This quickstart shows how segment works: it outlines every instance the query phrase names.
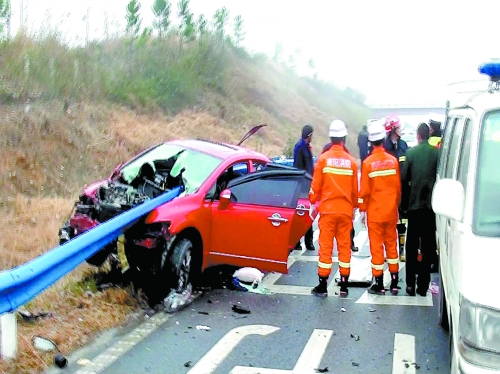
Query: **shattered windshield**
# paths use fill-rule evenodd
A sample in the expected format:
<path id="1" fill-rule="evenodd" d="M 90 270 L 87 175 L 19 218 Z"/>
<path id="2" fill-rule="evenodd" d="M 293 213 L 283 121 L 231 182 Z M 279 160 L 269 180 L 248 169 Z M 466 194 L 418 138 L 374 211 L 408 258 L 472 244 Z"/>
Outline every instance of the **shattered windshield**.
<path id="1" fill-rule="evenodd" d="M 500 237 L 500 180 L 498 172 L 498 159 L 500 159 L 500 111 L 489 112 L 484 118 L 481 135 L 479 150 L 478 171 L 476 189 L 474 220 L 474 232 L 478 235 L 492 237 Z"/>
<path id="2" fill-rule="evenodd" d="M 171 177 L 179 177 L 181 173 L 186 193 L 191 193 L 197 190 L 209 176 L 221 163 L 222 159 L 197 151 L 176 145 L 165 143 L 149 151 L 121 169 L 121 176 L 129 185 L 137 177 L 145 164 L 151 167 L 154 173 L 159 173 L 158 165 L 165 164 L 172 164 L 171 168 L 169 172 Z"/>

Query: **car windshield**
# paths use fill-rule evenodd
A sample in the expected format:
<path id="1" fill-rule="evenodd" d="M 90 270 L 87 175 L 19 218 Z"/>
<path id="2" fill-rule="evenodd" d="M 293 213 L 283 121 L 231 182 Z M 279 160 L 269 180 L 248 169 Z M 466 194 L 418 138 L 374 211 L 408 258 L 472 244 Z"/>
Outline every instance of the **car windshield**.
<path id="1" fill-rule="evenodd" d="M 498 176 L 498 165 L 497 163 L 500 158 L 500 109 L 489 113 L 484 117 L 479 148 L 478 168 L 476 188 L 474 220 L 474 232 L 478 235 L 492 237 L 500 237 L 500 179 Z"/>
<path id="2" fill-rule="evenodd" d="M 167 143 L 164 143 L 144 154 L 122 168 L 120 172 L 122 177 L 126 182 L 131 183 L 136 177 L 144 164 L 149 164 L 156 173 L 155 163 L 159 161 L 166 161 L 173 158 L 175 161 L 170 172 L 171 177 L 178 177 L 181 171 L 186 193 L 192 193 L 196 191 L 210 175 L 221 163 L 224 160 L 198 151 Z"/>

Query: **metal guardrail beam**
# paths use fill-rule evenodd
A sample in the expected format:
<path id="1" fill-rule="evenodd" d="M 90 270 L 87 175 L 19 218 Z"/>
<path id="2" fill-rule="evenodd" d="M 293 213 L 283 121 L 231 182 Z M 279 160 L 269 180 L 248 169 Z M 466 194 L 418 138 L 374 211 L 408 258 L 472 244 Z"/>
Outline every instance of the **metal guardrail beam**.
<path id="1" fill-rule="evenodd" d="M 170 191 L 129 210 L 99 225 L 94 228 L 26 263 L 10 270 L 0 272 L 0 315 L 9 312 L 13 311 L 33 298 L 67 274 L 81 263 L 114 240 L 144 216 L 157 207 L 179 196 L 184 188 L 178 187 Z"/>

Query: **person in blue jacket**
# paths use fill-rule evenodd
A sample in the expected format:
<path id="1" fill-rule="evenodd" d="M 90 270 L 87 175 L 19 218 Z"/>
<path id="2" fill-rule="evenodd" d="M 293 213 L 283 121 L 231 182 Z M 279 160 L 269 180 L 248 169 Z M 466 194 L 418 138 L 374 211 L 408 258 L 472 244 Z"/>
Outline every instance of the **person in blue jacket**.
<path id="1" fill-rule="evenodd" d="M 311 145 L 312 138 L 314 130 L 311 125 L 307 124 L 302 129 L 301 139 L 295 144 L 294 151 L 294 162 L 293 166 L 299 169 L 304 170 L 313 177 L 314 168 L 314 164 Z M 304 237 L 304 242 L 307 250 L 315 250 L 313 242 L 313 230 L 312 226 L 307 232 Z M 295 245 L 295 250 L 300 250 L 300 241 Z"/>
<path id="2" fill-rule="evenodd" d="M 358 135 L 357 141 L 360 155 L 361 163 L 362 163 L 364 159 L 368 156 L 369 152 L 369 147 L 368 132 L 367 125 L 363 125 L 362 129 Z"/>

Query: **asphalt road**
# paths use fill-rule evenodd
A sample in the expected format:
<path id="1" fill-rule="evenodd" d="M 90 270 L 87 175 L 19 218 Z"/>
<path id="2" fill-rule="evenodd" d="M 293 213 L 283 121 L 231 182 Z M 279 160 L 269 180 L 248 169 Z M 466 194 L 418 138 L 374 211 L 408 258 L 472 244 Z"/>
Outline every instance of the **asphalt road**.
<path id="1" fill-rule="evenodd" d="M 67 369 L 49 371 L 81 374 L 102 373 L 229 374 L 266 374 L 289 373 L 303 374 L 319 372 L 340 373 L 450 373 L 448 336 L 437 324 L 438 295 L 428 292 L 427 297 L 409 297 L 404 292 L 404 281 L 399 295 L 374 296 L 366 293 L 366 285 L 350 287 L 349 297 L 343 300 L 337 296 L 338 286 L 331 280 L 328 298 L 318 298 L 310 294 L 310 289 L 317 284 L 317 251 L 295 251 L 289 259 L 290 271 L 288 275 L 268 274 L 263 284 L 272 294 L 263 294 L 225 290 L 213 290 L 200 296 L 184 310 L 172 315 L 159 313 L 129 331 L 98 341 L 69 357 L 70 365 Z M 362 247 L 351 265 L 360 275 L 370 257 L 366 232 L 356 221 L 357 236 L 356 243 Z M 239 314 L 232 310 L 233 304 L 250 310 L 251 314 Z M 86 365 L 79 366 L 76 361 L 86 359 Z M 199 330 L 196 326 L 208 326 L 210 330 Z M 404 264 L 399 277 L 404 279 Z M 338 268 L 334 267 L 331 279 Z"/>

